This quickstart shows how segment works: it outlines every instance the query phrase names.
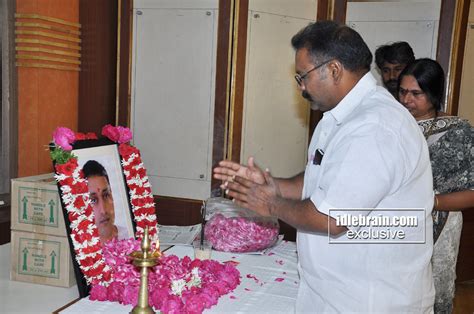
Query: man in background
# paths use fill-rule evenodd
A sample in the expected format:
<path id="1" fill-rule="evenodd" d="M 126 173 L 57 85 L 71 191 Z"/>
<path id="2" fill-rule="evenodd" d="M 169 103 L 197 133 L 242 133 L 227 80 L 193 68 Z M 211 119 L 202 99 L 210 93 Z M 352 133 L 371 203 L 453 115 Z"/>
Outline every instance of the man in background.
<path id="1" fill-rule="evenodd" d="M 398 100 L 398 92 L 397 88 L 398 84 L 398 78 L 401 72 L 406 66 L 406 65 L 415 60 L 414 53 L 410 45 L 407 42 L 402 41 L 384 45 L 377 48 L 375 52 L 375 62 L 381 73 L 383 84 L 392 95 Z"/>
<path id="2" fill-rule="evenodd" d="M 94 214 L 95 223 L 98 229 L 101 242 L 104 243 L 112 239 L 119 237 L 119 229 L 115 224 L 115 213 L 113 197 L 108 175 L 104 167 L 98 162 L 94 160 L 88 160 L 83 167 L 83 173 L 88 182 L 89 195 Z"/>

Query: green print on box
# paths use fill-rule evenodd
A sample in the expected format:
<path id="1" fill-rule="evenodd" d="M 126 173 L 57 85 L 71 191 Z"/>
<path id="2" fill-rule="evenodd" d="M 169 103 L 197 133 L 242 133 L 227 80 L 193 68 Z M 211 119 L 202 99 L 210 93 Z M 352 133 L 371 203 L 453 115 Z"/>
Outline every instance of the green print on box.
<path id="1" fill-rule="evenodd" d="M 18 194 L 18 208 L 19 212 L 18 219 L 19 223 L 39 225 L 58 228 L 58 209 L 60 205 L 58 197 L 58 192 L 55 190 L 50 190 L 24 187 L 20 187 Z"/>
<path id="2" fill-rule="evenodd" d="M 60 262 L 60 249 L 61 243 L 54 241 L 48 241 L 24 238 L 20 238 L 19 244 L 18 273 L 20 274 L 54 278 L 59 278 Z"/>

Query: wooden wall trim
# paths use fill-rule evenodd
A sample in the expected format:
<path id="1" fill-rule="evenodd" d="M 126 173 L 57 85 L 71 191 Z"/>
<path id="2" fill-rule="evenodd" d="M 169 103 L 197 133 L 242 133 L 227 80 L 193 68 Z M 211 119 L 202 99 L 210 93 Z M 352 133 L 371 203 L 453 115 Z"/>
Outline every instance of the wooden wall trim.
<path id="1" fill-rule="evenodd" d="M 441 3 L 440 13 L 439 28 L 436 59 L 441 65 L 446 74 L 449 75 L 449 65 L 451 52 L 452 30 L 455 12 L 456 0 L 442 0 Z"/>
<path id="2" fill-rule="evenodd" d="M 346 23 L 347 0 L 334 0 L 332 12 L 332 20 L 342 23 Z"/>
<path id="3" fill-rule="evenodd" d="M 117 30 L 120 36 L 120 43 L 118 47 L 118 60 L 117 101 L 117 106 L 116 125 L 126 126 L 130 126 L 131 91 L 131 54 L 133 35 L 133 0 L 119 0 L 121 3 L 119 15 L 120 23 L 118 30 Z"/>
<path id="4" fill-rule="evenodd" d="M 229 139 L 228 148 L 226 159 L 230 159 L 236 162 L 240 162 L 243 112 L 244 98 L 245 78 L 247 43 L 248 12 L 249 4 L 249 0 L 235 0 L 236 2 L 234 13 L 233 54 L 232 57 L 231 102 L 230 107 Z"/>
<path id="5" fill-rule="evenodd" d="M 213 140 L 212 169 L 217 165 L 219 161 L 225 159 L 227 140 L 228 116 L 230 85 L 230 75 L 232 44 L 232 32 L 233 22 L 232 24 L 234 0 L 219 0 L 218 28 L 217 39 L 216 68 L 215 93 Z M 211 178 L 211 195 L 218 195 L 220 191 L 220 187 L 221 181 Z"/>
<path id="6" fill-rule="evenodd" d="M 8 30 L 8 51 L 9 59 L 8 67 L 9 69 L 8 78 L 10 86 L 8 87 L 10 112 L 9 121 L 10 119 L 9 133 L 10 131 L 9 137 L 10 143 L 9 147 L 10 163 L 10 178 L 14 178 L 18 177 L 18 117 L 18 72 L 14 65 L 14 61 L 13 57 L 15 47 L 14 42 L 15 38 L 14 33 L 14 24 L 16 8 L 16 0 L 8 0 L 7 2 Z"/>
<path id="7" fill-rule="evenodd" d="M 452 27 L 452 38 L 450 46 L 448 47 L 450 54 L 449 72 L 444 71 L 447 73 L 446 98 L 446 104 L 447 102 L 446 110 L 449 114 L 456 115 L 458 114 L 460 91 L 462 75 L 462 68 L 463 64 L 468 21 L 471 0 L 461 0 L 457 2 L 457 4 L 454 15 Z"/>
<path id="8" fill-rule="evenodd" d="M 316 21 L 331 20 L 332 10 L 332 5 L 331 0 L 318 0 L 317 4 L 317 8 Z M 308 146 L 310 142 L 314 131 L 318 123 L 321 119 L 323 113 L 318 110 L 310 110 L 310 116 L 308 132 L 309 132 L 308 141 Z"/>
<path id="9" fill-rule="evenodd" d="M 318 0 L 317 3 L 317 8 L 316 21 L 327 20 L 329 15 L 330 7 L 330 5 L 329 0 Z"/>
<path id="10" fill-rule="evenodd" d="M 1 98 L 2 104 L 0 108 L 2 111 L 2 119 L 0 136 L 2 136 L 2 148 L 5 152 L 0 168 L 2 171 L 2 177 L 4 188 L 0 193 L 10 191 L 10 178 L 17 178 L 18 170 L 18 107 L 17 88 L 18 84 L 17 75 L 17 70 L 13 56 L 15 55 L 14 15 L 16 11 L 16 0 L 1 1 L 0 8 L 0 13 L 2 16 L 0 20 L 2 24 L 1 31 L 1 37 L 2 43 L 0 51 L 0 57 L 2 58 L 1 75 L 2 79 L 1 86 Z"/>
<path id="11" fill-rule="evenodd" d="M 79 0 L 79 21 L 82 26 L 82 70 L 79 76 L 79 104 L 78 131 L 83 132 L 93 132 L 100 134 L 103 126 L 107 124 L 115 124 L 116 120 L 116 99 L 117 53 L 117 28 L 118 6 L 116 0 L 99 1 L 93 0 Z"/>

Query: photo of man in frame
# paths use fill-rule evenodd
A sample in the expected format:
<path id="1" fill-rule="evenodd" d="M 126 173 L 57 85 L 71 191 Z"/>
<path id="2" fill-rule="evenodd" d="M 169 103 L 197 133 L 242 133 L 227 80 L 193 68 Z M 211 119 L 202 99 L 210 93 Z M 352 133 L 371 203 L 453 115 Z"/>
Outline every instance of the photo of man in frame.
<path id="1" fill-rule="evenodd" d="M 104 243 L 112 239 L 123 239 L 128 237 L 128 232 L 125 227 L 115 225 L 115 212 L 113 195 L 108 175 L 106 170 L 100 163 L 95 160 L 89 160 L 84 165 L 82 169 L 85 177 L 88 181 L 88 185 L 91 203 L 93 210 L 95 219 L 95 223 L 98 229 L 101 242 Z"/>
<path id="2" fill-rule="evenodd" d="M 120 162 L 120 159 L 116 145 L 105 145 L 101 146 L 74 149 L 73 152 L 78 158 L 78 163 L 88 184 L 89 196 L 94 215 L 94 222 L 98 230 L 100 240 L 102 244 L 114 239 L 121 240 L 134 237 L 134 232 L 128 197 L 125 183 Z"/>

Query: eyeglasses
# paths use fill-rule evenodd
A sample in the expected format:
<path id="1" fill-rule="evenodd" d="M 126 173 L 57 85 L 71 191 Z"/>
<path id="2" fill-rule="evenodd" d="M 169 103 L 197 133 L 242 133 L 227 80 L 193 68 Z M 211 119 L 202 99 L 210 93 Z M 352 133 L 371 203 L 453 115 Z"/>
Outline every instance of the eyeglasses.
<path id="1" fill-rule="evenodd" d="M 319 68 L 333 60 L 334 59 L 330 59 L 326 61 L 325 61 L 318 65 L 314 67 L 310 70 L 301 75 L 300 74 L 296 74 L 295 77 L 295 79 L 298 85 L 300 86 L 304 83 L 303 82 L 309 73 Z"/>
<path id="2" fill-rule="evenodd" d="M 399 95 L 404 97 L 411 93 L 414 98 L 418 98 L 425 94 L 426 93 L 420 90 L 412 90 L 404 89 L 400 87 L 399 90 Z"/>

